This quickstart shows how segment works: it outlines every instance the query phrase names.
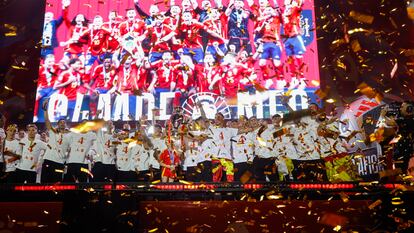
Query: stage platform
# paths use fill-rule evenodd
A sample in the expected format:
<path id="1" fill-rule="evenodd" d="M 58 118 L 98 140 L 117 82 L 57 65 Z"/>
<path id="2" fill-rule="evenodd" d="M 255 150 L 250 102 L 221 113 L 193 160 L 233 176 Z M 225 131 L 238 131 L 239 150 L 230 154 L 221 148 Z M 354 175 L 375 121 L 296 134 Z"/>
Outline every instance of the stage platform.
<path id="1" fill-rule="evenodd" d="M 251 232 L 413 232 L 411 226 L 413 224 L 414 188 L 408 184 L 368 182 L 334 184 L 326 183 L 256 183 L 252 184 L 230 183 L 191 183 L 183 181 L 177 183 L 164 184 L 160 183 L 122 183 L 114 184 L 106 183 L 35 185 L 0 185 L 0 224 L 0 232 L 10 226 L 11 232 L 169 232 L 236 232 L 240 233 Z"/>

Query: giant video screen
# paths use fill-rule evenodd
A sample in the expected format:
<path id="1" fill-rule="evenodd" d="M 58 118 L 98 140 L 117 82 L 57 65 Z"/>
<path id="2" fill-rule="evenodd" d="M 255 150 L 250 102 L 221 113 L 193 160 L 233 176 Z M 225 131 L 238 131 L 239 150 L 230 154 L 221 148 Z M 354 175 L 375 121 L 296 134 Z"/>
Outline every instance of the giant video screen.
<path id="1" fill-rule="evenodd" d="M 313 0 L 176 0 L 48 0 L 45 13 L 41 57 L 33 122 L 44 122 L 45 111 L 53 122 L 62 118 L 74 123 L 86 119 L 101 119 L 117 121 L 137 120 L 141 118 L 165 120 L 169 118 L 176 107 L 181 107 L 187 116 L 195 118 L 200 114 L 199 106 L 203 107 L 208 117 L 213 117 L 216 112 L 221 112 L 228 119 L 237 118 L 242 115 L 249 117 L 266 118 L 286 110 L 281 101 L 283 95 L 290 95 L 289 104 L 293 109 L 303 109 L 316 99 L 314 92 L 320 86 L 319 78 L 317 40 Z"/>

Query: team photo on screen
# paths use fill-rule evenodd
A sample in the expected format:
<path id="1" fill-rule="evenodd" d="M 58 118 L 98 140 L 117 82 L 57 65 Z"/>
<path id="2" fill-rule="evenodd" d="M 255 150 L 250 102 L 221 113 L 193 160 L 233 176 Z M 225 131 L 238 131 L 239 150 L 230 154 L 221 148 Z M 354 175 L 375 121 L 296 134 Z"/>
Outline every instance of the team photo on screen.
<path id="1" fill-rule="evenodd" d="M 139 1 L 141 0 L 122 1 L 51 0 L 47 4 L 44 22 L 41 57 L 34 115 L 34 122 L 44 122 L 44 111 L 48 113 L 51 121 L 63 119 L 73 122 L 98 118 L 107 120 L 122 121 L 137 120 L 144 114 L 149 118 L 168 119 L 175 107 L 182 107 L 186 115 L 195 118 L 199 113 L 194 106 L 200 101 L 207 114 L 212 116 L 219 111 L 229 119 L 244 115 L 265 118 L 284 110 L 279 98 L 288 91 L 294 96 L 289 104 L 294 108 L 307 108 L 310 99 L 314 97 L 313 93 L 319 86 L 318 56 L 316 43 L 315 20 L 312 0 L 229 0 Z M 46 98 L 49 104 L 44 106 Z"/>

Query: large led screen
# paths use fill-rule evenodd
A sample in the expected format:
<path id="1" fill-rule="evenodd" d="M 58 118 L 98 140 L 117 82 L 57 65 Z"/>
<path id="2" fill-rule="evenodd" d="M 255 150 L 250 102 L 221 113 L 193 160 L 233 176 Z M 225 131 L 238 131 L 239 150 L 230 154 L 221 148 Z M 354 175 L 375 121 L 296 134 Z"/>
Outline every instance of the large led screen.
<path id="1" fill-rule="evenodd" d="M 314 7 L 313 0 L 246 0 L 202 0 L 165 1 L 145 0 L 48 0 L 46 9 L 38 83 L 34 116 L 34 122 L 44 122 L 44 110 L 52 121 L 63 119 L 73 122 L 89 119 L 101 119 L 119 121 L 137 120 L 144 116 L 149 119 L 168 120 L 175 107 L 182 107 L 185 114 L 194 118 L 199 116 L 201 106 L 209 117 L 220 111 L 228 119 L 242 116 L 264 118 L 286 110 L 281 102 L 282 96 L 290 95 L 289 104 L 293 109 L 303 109 L 315 100 L 314 92 L 319 86 L 318 54 Z"/>

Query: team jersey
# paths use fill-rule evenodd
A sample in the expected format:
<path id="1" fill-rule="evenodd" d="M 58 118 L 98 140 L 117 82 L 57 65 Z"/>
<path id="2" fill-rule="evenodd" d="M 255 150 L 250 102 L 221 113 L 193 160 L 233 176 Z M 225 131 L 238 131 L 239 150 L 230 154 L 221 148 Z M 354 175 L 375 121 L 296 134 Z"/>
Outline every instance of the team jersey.
<path id="1" fill-rule="evenodd" d="M 132 147 L 131 147 L 130 151 L 131 163 L 132 163 L 131 168 L 132 171 L 144 171 L 149 170 L 150 166 L 154 168 L 159 169 L 160 167 L 159 163 L 156 160 L 154 156 L 154 150 L 152 149 L 145 149 L 144 145 L 137 144 Z"/>
<path id="2" fill-rule="evenodd" d="M 223 76 L 220 82 L 221 87 L 223 90 L 224 95 L 228 98 L 235 98 L 237 97 L 237 93 L 239 89 L 239 81 L 243 76 L 242 69 L 240 69 L 236 66 L 232 66 L 226 65 L 227 66 L 222 66 L 223 74 Z"/>
<path id="3" fill-rule="evenodd" d="M 59 77 L 59 83 L 64 83 L 68 81 L 68 80 L 72 80 L 70 83 L 65 86 L 60 88 L 60 94 L 61 94 L 65 95 L 68 99 L 69 100 L 76 100 L 77 93 L 79 88 L 81 85 L 81 78 L 82 78 L 80 73 L 74 71 L 72 72 L 68 70 L 69 71 L 64 71 Z"/>
<path id="4" fill-rule="evenodd" d="M 150 139 L 153 145 L 154 150 L 156 150 L 160 152 L 160 153 L 166 149 L 167 149 L 167 144 L 166 146 L 165 140 L 164 138 L 154 137 L 150 137 Z"/>
<path id="5" fill-rule="evenodd" d="M 163 24 L 159 25 L 161 26 L 153 26 L 148 28 L 148 35 L 150 42 L 152 48 L 151 48 L 150 52 L 162 52 L 171 50 L 171 48 L 169 40 L 165 41 L 161 41 L 161 39 L 168 35 L 169 35 L 174 32 L 174 29 L 173 29 L 167 25 Z"/>
<path id="6" fill-rule="evenodd" d="M 182 46 L 186 48 L 198 48 L 202 47 L 202 42 L 201 31 L 205 28 L 202 24 L 193 22 L 192 24 L 181 24 L 181 26 L 176 28 L 177 37 L 182 40 Z"/>
<path id="7" fill-rule="evenodd" d="M 300 15 L 302 10 L 300 6 L 296 6 L 292 7 L 286 7 L 283 13 L 283 21 L 284 35 L 287 37 L 291 37 L 296 36 L 301 34 L 300 21 Z"/>
<path id="8" fill-rule="evenodd" d="M 184 64 L 178 64 L 174 69 L 174 76 L 176 85 L 175 89 L 184 91 L 189 89 L 190 88 L 195 86 L 196 85 L 193 74 L 194 74 L 194 71 L 190 69 L 191 68 Z"/>
<path id="9" fill-rule="evenodd" d="M 84 40 L 88 42 L 88 51 L 91 55 L 96 56 L 97 56 L 106 52 L 107 46 L 108 48 L 107 42 L 109 38 L 111 33 L 108 31 L 102 28 L 103 29 L 89 29 L 82 34 L 81 36 Z"/>
<path id="10" fill-rule="evenodd" d="M 103 65 L 99 65 L 94 69 L 91 80 L 94 80 L 93 88 L 98 89 L 106 90 L 110 90 L 113 87 L 114 83 L 115 75 L 116 73 L 114 68 L 112 66 L 109 72 L 105 70 Z"/>
<path id="11" fill-rule="evenodd" d="M 222 14 L 222 16 L 219 20 L 215 20 L 209 19 L 204 22 L 204 24 L 209 31 L 212 31 L 216 33 L 222 37 L 222 38 L 218 38 L 211 35 L 209 35 L 208 44 L 208 46 L 212 46 L 214 42 L 218 42 L 219 44 L 223 44 L 224 42 L 223 37 L 224 39 L 227 38 L 226 25 L 226 18 L 224 14 Z"/>
<path id="12" fill-rule="evenodd" d="M 85 42 L 86 41 L 82 40 L 81 35 L 83 35 L 84 32 L 88 30 L 88 28 L 83 26 L 76 26 L 70 25 L 69 30 L 70 39 L 74 41 L 74 43 L 71 43 L 66 46 L 65 51 L 66 53 L 77 55 L 83 53 L 83 46 Z"/>
<path id="13" fill-rule="evenodd" d="M 119 26 L 119 32 L 121 37 L 130 36 L 134 38 L 143 34 L 146 27 L 145 22 L 142 20 L 137 19 L 131 22 L 129 21 L 126 21 L 122 22 Z"/>
<path id="14" fill-rule="evenodd" d="M 223 71 L 221 66 L 206 67 L 202 65 L 197 64 L 195 67 L 197 80 L 198 82 L 197 86 L 198 86 L 197 92 L 212 92 L 216 94 L 220 95 L 220 81 L 222 77 L 222 71 Z M 212 90 L 209 89 L 210 86 L 212 82 L 212 81 L 217 78 L 219 80 L 212 86 Z"/>
<path id="15" fill-rule="evenodd" d="M 166 165 L 179 165 L 180 163 L 180 158 L 175 150 L 171 151 L 167 149 L 160 154 L 160 161 Z"/>
<path id="16" fill-rule="evenodd" d="M 102 131 L 103 130 L 98 130 L 97 135 L 96 142 L 95 140 L 96 150 L 96 155 L 94 161 L 97 162 L 101 162 L 104 164 L 115 164 L 115 148 L 113 144 L 114 141 L 116 141 L 112 134 L 107 133 Z"/>
<path id="17" fill-rule="evenodd" d="M 131 64 L 131 67 L 128 69 L 122 65 L 117 69 L 116 76 L 115 78 L 117 83 L 117 89 L 120 93 L 124 93 L 133 94 L 134 90 L 138 90 L 137 79 L 137 71 L 138 69 L 135 64 Z"/>
<path id="18" fill-rule="evenodd" d="M 195 139 L 188 138 L 186 141 L 185 154 L 184 152 L 185 159 L 183 165 L 185 171 L 187 167 L 193 167 L 197 166 L 198 161 L 201 153 L 201 143 L 197 140 L 193 140 Z M 193 133 L 195 136 L 196 132 L 195 132 L 190 132 Z"/>
<path id="19" fill-rule="evenodd" d="M 106 48 L 107 52 L 111 53 L 118 49 L 119 45 L 118 39 L 119 35 L 119 25 L 120 23 L 116 21 L 117 22 L 107 22 L 103 24 L 102 28 L 110 32 L 110 34 L 107 41 L 107 46 Z"/>
<path id="20" fill-rule="evenodd" d="M 214 147 L 216 146 L 213 143 L 213 139 L 207 139 L 201 144 L 201 148 L 197 161 L 197 163 L 201 163 L 207 161 L 211 161 L 213 156 L 213 154 L 215 151 Z"/>
<path id="21" fill-rule="evenodd" d="M 60 70 L 59 66 L 57 65 L 53 65 L 52 67 L 48 68 L 43 65 L 39 68 L 38 84 L 38 88 L 53 88 L 54 85 L 58 77 Z"/>
<path id="22" fill-rule="evenodd" d="M 238 129 L 234 128 L 216 128 L 215 126 L 211 126 L 210 125 L 209 130 L 213 139 L 212 145 L 213 143 L 213 148 L 212 155 L 213 153 L 213 158 L 223 158 L 232 160 L 231 138 L 237 136 Z"/>
<path id="23" fill-rule="evenodd" d="M 295 146 L 297 153 L 296 152 L 297 158 L 291 157 L 292 159 L 301 160 L 311 160 L 320 159 L 321 155 L 320 152 L 317 147 L 318 139 L 318 137 L 316 133 L 316 129 L 314 132 L 312 131 L 313 127 L 314 126 L 310 124 L 308 125 L 302 123 L 296 127 L 292 127 L 291 131 L 294 135 L 294 140 Z"/>
<path id="24" fill-rule="evenodd" d="M 259 25 L 259 27 L 261 27 L 260 33 L 262 36 L 262 41 L 266 43 L 267 42 L 279 42 L 280 40 L 280 29 L 282 24 L 280 18 L 278 17 L 271 17 L 270 19 L 266 19 L 262 21 Z"/>
<path id="25" fill-rule="evenodd" d="M 131 148 L 129 144 L 124 142 L 119 142 L 116 147 L 116 165 L 118 170 L 121 171 L 130 171 L 131 169 L 131 165 L 130 152 L 129 152 Z"/>
<path id="26" fill-rule="evenodd" d="M 91 148 L 93 143 L 96 139 L 96 134 L 91 132 L 85 133 L 84 134 L 71 132 L 68 136 L 70 145 L 69 146 L 70 150 L 69 155 L 67 161 L 67 163 L 79 163 L 86 164 L 88 163 L 87 159 L 87 155 L 89 152 Z"/>
<path id="27" fill-rule="evenodd" d="M 276 143 L 274 139 L 273 134 L 275 130 L 273 125 L 268 125 L 266 129 L 264 129 L 261 133 L 261 128 L 255 131 L 256 132 L 255 147 L 255 155 L 259 157 L 260 158 L 271 158 L 276 157 L 277 154 L 273 149 Z"/>
<path id="28" fill-rule="evenodd" d="M 160 88 L 170 89 L 171 85 L 171 82 L 175 82 L 174 71 L 175 66 L 178 64 L 178 61 L 164 62 L 163 60 L 159 60 L 151 65 L 151 68 L 155 70 L 157 77 L 157 82 L 154 86 Z"/>
<path id="29" fill-rule="evenodd" d="M 19 141 L 14 139 L 15 140 L 8 141 L 10 140 L 5 139 L 4 144 L 4 152 L 9 151 L 7 152 L 11 152 L 17 155 L 21 155 L 21 145 L 19 145 Z M 12 162 L 8 162 L 9 159 L 13 159 L 15 157 L 6 155 L 4 156 L 6 168 L 5 171 L 6 172 L 11 172 L 16 170 L 16 166 L 18 165 L 19 161 L 19 160 L 14 161 Z"/>
<path id="30" fill-rule="evenodd" d="M 54 132 L 53 130 L 49 130 L 49 140 L 47 144 L 47 149 L 43 158 L 48 160 L 62 164 L 66 162 L 69 146 L 69 133 L 64 133 L 66 134 Z"/>
<path id="31" fill-rule="evenodd" d="M 21 170 L 30 171 L 36 171 L 36 168 L 40 166 L 40 158 L 42 154 L 47 148 L 47 144 L 40 140 L 36 139 L 32 141 L 31 142 L 28 138 L 24 138 L 18 143 L 21 147 L 21 156 L 22 156 L 16 168 Z"/>
<path id="32" fill-rule="evenodd" d="M 295 146 L 294 136 L 292 126 L 286 126 L 284 127 L 275 129 L 274 135 L 274 139 L 275 145 L 272 150 L 277 154 L 277 157 L 282 157 L 286 158 L 295 159 L 295 155 L 297 154 Z"/>
<path id="33" fill-rule="evenodd" d="M 248 162 L 252 162 L 253 160 L 254 146 L 255 135 L 251 133 L 243 133 L 232 138 L 233 152 L 234 158 L 233 162 L 235 163 Z"/>

